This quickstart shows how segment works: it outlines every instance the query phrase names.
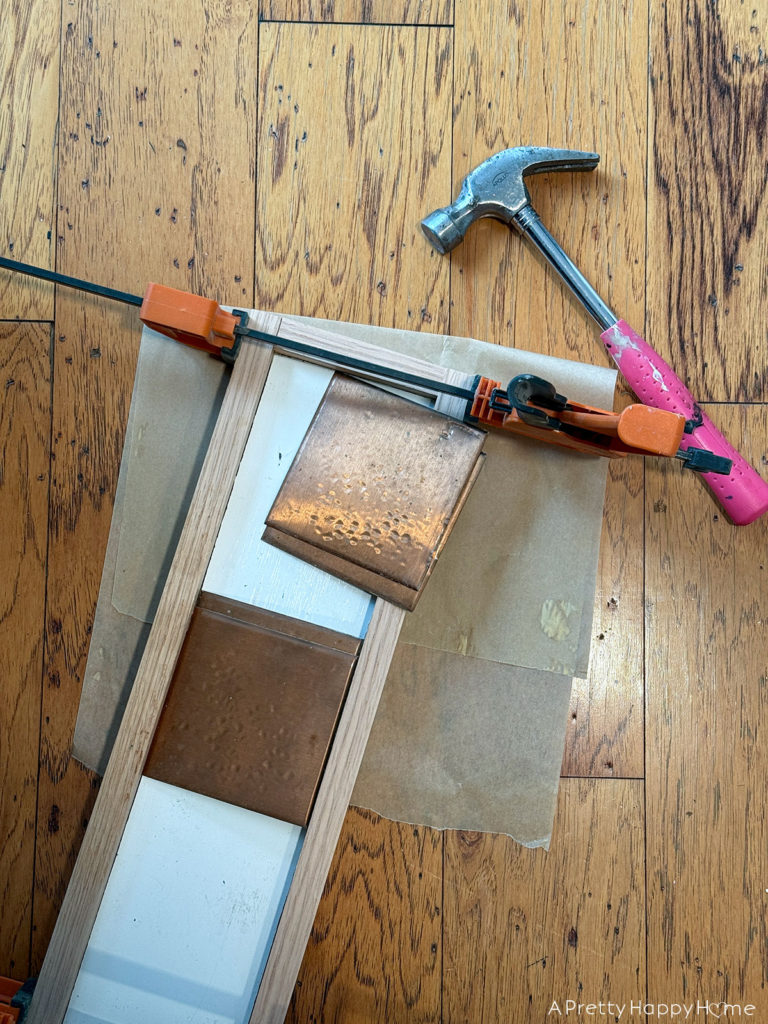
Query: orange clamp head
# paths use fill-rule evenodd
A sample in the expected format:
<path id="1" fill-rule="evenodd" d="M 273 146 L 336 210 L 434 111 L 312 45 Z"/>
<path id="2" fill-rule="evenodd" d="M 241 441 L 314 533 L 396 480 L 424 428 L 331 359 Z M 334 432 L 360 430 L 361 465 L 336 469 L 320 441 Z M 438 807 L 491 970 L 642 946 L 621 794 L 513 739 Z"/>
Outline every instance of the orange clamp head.
<path id="1" fill-rule="evenodd" d="M 139 315 L 143 323 L 155 330 L 180 342 L 216 355 L 221 355 L 223 349 L 233 348 L 235 341 L 234 327 L 239 323 L 239 318 L 225 311 L 213 300 L 158 284 L 149 284 L 144 295 Z"/>
<path id="2" fill-rule="evenodd" d="M 629 448 L 638 450 L 645 454 L 673 456 L 677 453 L 684 434 L 686 421 L 683 415 L 637 403 L 632 405 L 622 411 L 619 417 L 617 434 L 619 441 Z"/>

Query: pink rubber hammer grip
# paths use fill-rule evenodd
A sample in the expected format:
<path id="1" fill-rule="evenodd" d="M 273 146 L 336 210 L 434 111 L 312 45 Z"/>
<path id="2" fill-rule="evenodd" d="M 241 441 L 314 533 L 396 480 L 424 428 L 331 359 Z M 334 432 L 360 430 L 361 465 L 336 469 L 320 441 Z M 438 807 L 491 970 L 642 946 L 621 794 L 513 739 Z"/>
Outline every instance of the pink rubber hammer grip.
<path id="1" fill-rule="evenodd" d="M 690 393 L 674 372 L 626 322 L 620 320 L 601 334 L 604 344 L 633 391 L 645 404 L 683 414 L 686 418 L 701 421 L 691 434 L 685 434 L 680 447 L 692 445 L 706 449 L 732 460 L 733 465 L 730 476 L 710 473 L 700 473 L 734 524 L 745 525 L 752 522 L 768 510 L 768 484 L 741 456 L 700 409 Z"/>

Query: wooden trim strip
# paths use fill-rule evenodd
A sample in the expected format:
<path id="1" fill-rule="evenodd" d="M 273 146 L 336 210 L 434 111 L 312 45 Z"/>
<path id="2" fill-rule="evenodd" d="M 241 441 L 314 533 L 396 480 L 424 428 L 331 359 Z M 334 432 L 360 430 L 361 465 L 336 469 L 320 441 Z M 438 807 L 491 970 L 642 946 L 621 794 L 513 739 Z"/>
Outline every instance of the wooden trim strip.
<path id="1" fill-rule="evenodd" d="M 342 557 L 299 538 L 267 525 L 261 539 L 280 550 L 299 558 L 320 569 L 360 589 L 382 598 L 408 611 L 413 610 L 418 601 L 421 591 Z"/>
<path id="2" fill-rule="evenodd" d="M 273 348 L 262 344 L 246 345 L 236 362 L 158 609 L 142 660 L 92 816 L 81 847 L 36 988 L 27 1024 L 62 1024 L 87 944 L 120 842 L 188 624 L 194 608 L 271 363 Z M 255 327 L 273 334 L 278 330 L 281 318 L 259 313 Z"/>
<path id="3" fill-rule="evenodd" d="M 405 614 L 401 609 L 378 598 L 375 606 L 358 665 L 354 674 L 319 789 L 291 886 L 288 893 L 250 1019 L 250 1024 L 283 1024 L 342 825 Z"/>
<path id="4" fill-rule="evenodd" d="M 461 387 L 468 387 L 472 376 L 453 369 L 446 368 L 415 356 L 390 350 L 372 343 L 344 336 L 311 324 L 283 317 L 279 334 L 283 338 L 319 347 L 331 352 L 360 359 L 406 373 Z M 337 371 L 395 388 L 399 385 L 389 377 L 378 377 L 374 374 L 357 373 L 339 366 Z M 278 342 L 274 344 L 277 353 L 327 366 L 330 364 L 287 350 L 281 350 Z M 461 399 L 455 399 L 459 404 L 455 409 L 462 409 L 466 403 Z"/>

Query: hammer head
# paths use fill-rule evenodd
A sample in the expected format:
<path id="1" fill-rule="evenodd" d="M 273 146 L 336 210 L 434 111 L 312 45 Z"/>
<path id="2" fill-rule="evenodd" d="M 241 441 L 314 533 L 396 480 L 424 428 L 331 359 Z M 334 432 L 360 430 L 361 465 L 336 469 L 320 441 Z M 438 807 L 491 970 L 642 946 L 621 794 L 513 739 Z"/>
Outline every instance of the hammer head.
<path id="1" fill-rule="evenodd" d="M 435 249 L 442 253 L 448 252 L 460 244 L 469 225 L 480 217 L 492 217 L 512 225 L 522 209 L 530 204 L 530 197 L 524 179 L 529 174 L 556 171 L 577 171 L 594 169 L 599 161 L 599 155 L 594 153 L 536 147 L 517 147 L 500 152 L 488 158 L 466 176 L 457 199 L 448 206 L 434 211 L 421 222 L 423 232 Z"/>

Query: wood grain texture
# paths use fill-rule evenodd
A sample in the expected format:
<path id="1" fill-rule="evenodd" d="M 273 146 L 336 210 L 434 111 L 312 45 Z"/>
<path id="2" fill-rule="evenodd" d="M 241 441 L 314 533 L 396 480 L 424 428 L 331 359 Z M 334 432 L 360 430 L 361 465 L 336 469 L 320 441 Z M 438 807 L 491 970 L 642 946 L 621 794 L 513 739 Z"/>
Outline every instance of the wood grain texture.
<path id="1" fill-rule="evenodd" d="M 237 301 L 251 298 L 255 103 L 254 73 L 256 46 L 256 22 L 248 3 L 200 5 L 193 10 L 181 1 L 158 8 L 145 4 L 67 4 L 62 39 L 57 264 L 60 271 L 139 293 L 150 279 Z M 50 559 L 38 827 L 33 968 L 39 969 L 96 794 L 96 780 L 69 757 L 107 537 L 139 341 L 139 324 L 134 310 L 58 290 L 54 390 L 54 471 L 50 520 Z"/>
<path id="2" fill-rule="evenodd" d="M 376 603 L 318 791 L 312 814 L 250 1019 L 250 1024 L 282 1024 L 286 1017 L 295 983 L 343 822 L 405 613 L 400 609 L 380 599 Z"/>
<path id="3" fill-rule="evenodd" d="M 7 0 L 3 7 L 0 37 L 0 253 L 7 257 L 52 269 L 54 256 L 54 215 L 56 180 L 59 76 L 60 5 L 54 0 Z M 0 319 L 53 320 L 53 287 L 0 270 Z"/>
<path id="4" fill-rule="evenodd" d="M 442 332 L 448 328 L 448 263 L 435 258 L 419 232 L 420 218 L 450 189 L 451 37 L 449 31 L 338 26 L 262 25 L 260 36 L 260 140 L 257 186 L 256 296 L 259 306 L 290 312 Z M 356 969 L 363 978 L 376 978 L 392 992 L 398 988 L 399 955 L 380 956 L 377 922 L 359 922 Z M 381 906 L 389 901 L 384 872 L 377 872 L 369 881 L 372 902 Z M 326 950 L 346 942 L 343 923 L 326 931 Z M 318 913 L 329 913 L 322 908 L 337 897 L 329 891 Z M 298 947 L 302 950 L 310 929 L 305 925 Z M 347 830 L 356 842 L 356 821 Z M 347 999 L 361 998 L 353 989 Z"/>
<path id="5" fill-rule="evenodd" d="M 505 837 L 466 832 L 447 832 L 445 838 L 443 1020 L 464 1022 L 523 1021 L 537 1022 L 567 1018 L 548 1013 L 556 1000 L 564 1011 L 566 998 L 588 1003 L 642 1000 L 645 978 L 644 947 L 644 881 L 642 783 L 638 780 L 562 780 L 551 850 L 527 850 Z M 610 844 L 597 837 L 611 835 Z"/>
<path id="6" fill-rule="evenodd" d="M 51 405 L 51 327 L 42 324 L 13 326 L 0 324 L 0 381 L 4 390 L 0 407 L 0 521 L 3 525 L 3 539 L 0 545 L 0 678 L 3 687 L 0 708 L 0 938 L 0 975 L 23 978 L 29 970 L 33 883 L 37 777 L 46 567 Z"/>
<path id="7" fill-rule="evenodd" d="M 249 345 L 241 353 L 232 374 L 212 438 L 139 669 L 94 810 L 92 826 L 86 833 L 38 981 L 29 1024 L 58 1024 L 63 1018 L 137 787 L 191 614 L 195 605 L 273 354 L 267 345 Z M 261 316 L 253 325 L 264 331 L 275 332 L 279 325 L 278 317 Z"/>
<path id="8" fill-rule="evenodd" d="M 321 326 L 286 317 L 282 318 L 280 338 L 315 346 L 337 355 L 350 356 L 405 373 L 451 384 L 457 387 L 467 387 L 469 382 L 468 373 L 436 365 L 414 353 L 403 353 L 381 347 L 377 344 L 350 338 Z M 390 378 L 365 373 L 365 378 L 384 385 L 392 383 Z M 448 414 L 442 402 L 450 400 L 449 396 L 437 395 L 436 408 L 441 412 Z M 276 351 L 290 354 L 288 349 L 283 349 L 278 340 L 275 344 Z"/>
<path id="9" fill-rule="evenodd" d="M 755 1004 L 758 1020 L 768 1015 L 766 976 L 766 760 L 762 732 L 766 717 L 765 572 L 766 522 L 733 529 L 694 478 L 659 466 L 648 474 L 646 499 L 648 938 L 648 994 Z M 686 379 L 698 398 L 757 401 L 765 398 L 765 206 L 766 160 L 764 124 L 768 85 L 765 73 L 765 10 L 757 5 L 730 4 L 714 7 L 698 1 L 687 6 L 683 17 L 670 5 L 651 4 L 648 241 L 648 338 Z M 716 424 L 765 476 L 768 465 L 766 407 L 723 404 L 706 407 Z"/>
<path id="10" fill-rule="evenodd" d="M 768 711 L 768 647 L 765 642 L 768 523 L 764 520 L 741 529 L 732 528 L 693 477 L 662 466 L 649 473 L 647 500 L 647 738 L 648 982 L 650 999 L 687 997 L 756 1005 L 755 1020 L 768 1018 L 766 894 L 768 867 L 767 798 L 768 752 L 762 738 Z M 706 408 L 720 430 L 729 427 L 746 458 L 768 470 L 768 415 L 765 406 L 747 409 L 728 405 Z"/>
<path id="11" fill-rule="evenodd" d="M 259 148 L 257 211 L 256 300 L 261 308 L 441 333 L 447 329 L 448 262 L 435 258 L 421 236 L 418 223 L 435 196 L 449 192 L 450 158 L 451 38 L 448 29 L 264 24 L 260 34 L 260 126 L 265 144 Z"/>
<path id="12" fill-rule="evenodd" d="M 67 5 L 62 37 L 62 92 L 57 269 L 134 293 L 142 293 L 149 279 L 220 300 L 251 305 L 253 196 L 255 162 L 257 25 L 253 5 L 246 0 L 209 0 L 191 5 L 178 0 L 160 6 L 141 0 L 126 5 L 112 0 L 95 6 L 83 0 Z"/>
<path id="13" fill-rule="evenodd" d="M 98 300 L 85 301 L 70 291 L 58 296 L 54 343 L 54 365 L 51 485 L 49 511 L 49 548 L 38 801 L 32 970 L 39 969 L 96 794 L 97 778 L 69 757 L 111 515 L 111 500 L 116 484 L 135 358 L 129 310 Z"/>
<path id="14" fill-rule="evenodd" d="M 60 269 L 139 291 L 148 278 L 245 303 L 256 271 L 260 303 L 287 310 L 462 333 L 595 361 L 604 359 L 591 323 L 517 237 L 489 221 L 476 226 L 452 263 L 433 255 L 417 232 L 424 213 L 449 201 L 469 168 L 505 145 L 550 143 L 596 149 L 604 159 L 594 174 L 533 179 L 530 192 L 544 220 L 617 312 L 646 334 L 704 399 L 756 403 L 765 398 L 765 11 L 760 5 L 691 3 L 636 5 L 455 2 L 371 4 L 326 0 L 172 3 L 159 9 L 138 1 L 92 5 L 77 0 L 64 5 L 57 250 Z M 648 999 L 687 993 L 750 999 L 765 1017 L 765 783 L 764 525 L 734 531 L 717 513 L 695 479 L 674 466 L 649 470 L 646 499 L 639 464 L 611 470 L 589 682 L 576 685 L 565 772 L 636 775 L 643 748 L 638 698 L 642 644 L 647 646 Z M 635 830 L 644 824 L 636 783 L 615 779 L 564 782 L 551 853 L 520 851 L 499 838 L 448 836 L 444 885 L 451 902 L 444 957 L 444 1020 L 522 1018 L 554 991 L 552 956 L 567 992 L 643 993 L 641 931 L 618 920 L 619 905 L 637 922 L 636 895 L 606 911 L 610 871 L 617 893 L 640 862 Z M 38 968 L 96 790 L 67 758 L 117 470 L 138 335 L 133 314 L 61 293 L 57 301 L 50 543 L 32 966 Z M 414 867 L 398 861 L 399 827 L 349 814 L 305 964 L 292 1015 L 365 1018 L 371 1003 L 409 1014 L 397 972 L 425 979 L 412 1016 L 433 1014 L 431 920 L 395 913 L 431 890 L 412 868 L 434 862 L 431 833 L 406 845 Z M 14 240 L 14 256 L 51 263 L 45 191 L 54 179 L 57 99 L 53 81 L 58 10 L 47 0 L 4 7 L 0 35 L 0 248 Z M 727 405 L 708 410 L 765 471 L 766 408 Z M 454 28 L 263 24 L 257 49 L 257 18 L 416 18 L 455 18 Z M 1 719 L 0 746 L 18 766 L 27 763 L 26 741 Z M 368 868 L 365 909 L 356 921 L 343 887 Z M 26 522 L 25 483 L 4 478 L 4 496 L 15 493 L 10 522 Z M 15 629 L 1 656 L 14 662 L 39 639 Z M 4 290 L 0 317 L 51 315 L 50 307 L 14 306 Z M 23 955 L 24 940 L 4 930 L 2 963 Z M 40 564 L 14 544 L 4 555 L 35 576 Z M 259 166 L 258 245 L 255 258 L 252 195 Z M 31 896 L 12 890 L 13 912 L 22 922 Z M 40 598 L 32 587 L 22 600 L 25 618 Z M 24 303 L 44 287 L 18 283 Z M 648 541 L 648 579 L 642 579 L 643 529 Z M 424 928 L 421 947 L 409 930 Z M 625 947 L 613 950 L 616 926 Z M 641 965 L 637 986 L 628 964 Z"/>
<path id="15" fill-rule="evenodd" d="M 641 778 L 644 774 L 644 719 L 643 580 L 642 566 L 644 497 L 642 463 L 629 459 L 611 461 L 606 488 L 588 675 L 587 679 L 573 679 L 562 771 L 563 776 Z"/>
<path id="16" fill-rule="evenodd" d="M 607 302 L 629 321 L 643 325 L 644 280 L 647 14 L 642 7 L 621 8 L 572 0 L 556 7 L 529 2 L 522 4 L 461 3 L 456 6 L 453 174 L 453 196 L 467 172 L 496 151 L 522 144 L 594 150 L 602 156 L 598 169 L 592 173 L 540 175 L 527 178 L 532 200 L 544 223 Z M 588 681 L 575 681 L 563 770 L 565 775 L 642 775 L 642 649 L 637 632 L 642 622 L 642 462 L 636 460 L 612 469 L 607 489 Z M 451 332 L 608 366 L 594 323 L 523 240 L 498 221 L 482 220 L 471 226 L 462 245 L 451 254 Z M 620 389 L 619 404 L 627 404 L 628 396 Z M 447 192 L 434 205 L 447 203 Z"/>
<path id="17" fill-rule="evenodd" d="M 649 253 L 649 341 L 687 383 L 697 400 L 765 400 L 768 375 L 765 311 L 768 289 L 765 267 L 768 244 L 768 148 L 765 129 L 768 89 L 765 54 L 768 47 L 766 9 L 758 4 L 711 5 L 700 0 L 685 6 L 651 3 L 650 63 L 652 144 L 649 162 Z"/>
<path id="18" fill-rule="evenodd" d="M 259 11 L 261 19 L 279 21 L 331 22 L 434 25 L 447 25 L 452 21 L 454 0 L 259 0 Z"/>
<path id="19" fill-rule="evenodd" d="M 337 1024 L 349 1021 L 439 1022 L 441 1002 L 442 934 L 442 834 L 436 830 L 403 824 L 393 824 L 371 812 L 352 808 L 347 815 L 299 975 L 287 1020 L 293 1024 L 311 1020 Z"/>

